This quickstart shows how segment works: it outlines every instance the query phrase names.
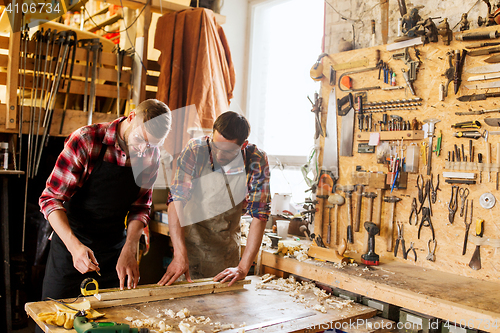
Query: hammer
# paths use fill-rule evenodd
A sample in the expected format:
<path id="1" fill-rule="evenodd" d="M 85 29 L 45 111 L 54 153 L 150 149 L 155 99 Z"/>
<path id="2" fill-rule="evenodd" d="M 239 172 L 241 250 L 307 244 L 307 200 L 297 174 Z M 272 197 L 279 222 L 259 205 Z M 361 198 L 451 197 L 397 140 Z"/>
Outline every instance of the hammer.
<path id="1" fill-rule="evenodd" d="M 366 221 L 371 222 L 372 222 L 372 216 L 373 204 L 374 198 L 378 195 L 374 192 L 364 192 L 363 191 L 362 196 L 369 199 L 368 201 L 368 205 Z M 363 245 L 363 253 L 366 253 L 368 250 L 368 234 L 367 232 L 365 239 L 365 241 Z"/>
<path id="2" fill-rule="evenodd" d="M 362 195 L 364 187 L 364 185 L 362 184 L 356 184 L 358 185 L 354 185 L 356 189 L 357 196 L 356 207 L 356 211 L 354 228 L 354 232 L 359 232 L 360 226 L 361 209 L 362 201 Z"/>
<path id="3" fill-rule="evenodd" d="M 387 228 L 386 241 L 387 239 L 387 250 L 388 252 L 392 252 L 393 237 L 393 226 L 395 210 L 395 206 L 397 202 L 401 200 L 401 199 L 395 196 L 390 196 L 388 197 L 384 197 L 384 201 L 392 204 L 391 206 L 391 210 L 389 222 Z"/>
<path id="4" fill-rule="evenodd" d="M 352 193 L 354 190 L 354 186 L 352 185 L 347 185 L 343 186 L 340 186 L 339 189 L 345 193 L 345 196 L 347 200 L 347 212 L 348 218 L 347 235 L 347 239 L 350 244 L 354 243 L 353 238 L 353 224 L 351 208 L 351 201 Z"/>
<path id="5" fill-rule="evenodd" d="M 338 206 L 343 205 L 345 201 L 344 197 L 339 194 L 335 193 L 331 195 L 330 195 L 328 199 L 328 201 L 330 204 L 335 206 L 335 210 L 334 215 L 335 213 L 334 224 L 334 244 L 338 246 Z M 329 227 L 327 237 L 327 241 L 330 245 L 329 236 L 331 231 Z"/>

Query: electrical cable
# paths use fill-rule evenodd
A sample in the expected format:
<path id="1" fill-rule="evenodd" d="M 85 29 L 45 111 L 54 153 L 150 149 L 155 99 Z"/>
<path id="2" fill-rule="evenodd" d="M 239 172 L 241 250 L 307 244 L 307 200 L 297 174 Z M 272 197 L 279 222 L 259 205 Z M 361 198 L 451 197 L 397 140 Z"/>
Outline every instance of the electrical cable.
<path id="1" fill-rule="evenodd" d="M 101 30 L 105 32 L 106 33 L 118 33 L 125 32 L 132 27 L 145 9 L 148 4 L 149 6 L 149 4 L 151 0 L 147 0 L 146 4 L 144 5 L 137 16 L 130 25 L 123 30 L 115 31 L 108 31 L 103 28 L 105 27 L 99 27 L 99 30 Z M 93 20 L 92 16 L 88 10 L 84 7 L 85 10 L 89 16 L 89 19 L 95 24 L 96 28 L 99 24 L 98 24 Z M 120 0 L 120 4 L 123 10 L 124 7 L 122 1 Z"/>

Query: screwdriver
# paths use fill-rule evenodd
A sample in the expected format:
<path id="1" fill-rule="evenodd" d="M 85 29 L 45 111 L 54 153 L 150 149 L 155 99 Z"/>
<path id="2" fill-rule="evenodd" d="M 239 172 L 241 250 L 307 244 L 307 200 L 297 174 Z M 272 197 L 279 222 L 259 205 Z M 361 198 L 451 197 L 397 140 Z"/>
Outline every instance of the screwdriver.
<path id="1" fill-rule="evenodd" d="M 482 183 L 482 169 L 480 166 L 479 171 L 479 182 Z M 482 159 L 483 155 L 480 153 L 478 153 L 478 163 L 481 164 L 482 164 Z"/>

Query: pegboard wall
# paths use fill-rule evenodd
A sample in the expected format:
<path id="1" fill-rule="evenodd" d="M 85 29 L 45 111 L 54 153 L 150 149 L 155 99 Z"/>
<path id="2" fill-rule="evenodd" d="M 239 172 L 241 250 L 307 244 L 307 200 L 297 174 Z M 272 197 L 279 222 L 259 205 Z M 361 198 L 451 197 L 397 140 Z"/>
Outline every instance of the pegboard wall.
<path id="1" fill-rule="evenodd" d="M 500 112 L 487 113 L 480 115 L 456 115 L 457 112 L 498 109 L 500 103 L 498 97 L 475 101 L 464 102 L 457 100 L 459 96 L 489 92 L 500 92 L 499 88 L 488 89 L 466 89 L 466 85 L 488 82 L 493 80 L 468 82 L 469 77 L 475 75 L 467 72 L 470 68 L 486 65 L 484 59 L 492 55 L 466 56 L 460 88 L 455 95 L 453 81 L 449 84 L 448 95 L 443 102 L 439 100 L 440 83 L 446 84 L 447 79 L 443 75 L 449 66 L 447 52 L 462 49 L 482 41 L 461 42 L 454 40 L 447 47 L 440 37 L 438 42 L 408 48 L 411 60 L 416 60 L 415 51 L 420 52 L 420 62 L 414 86 L 416 97 L 407 89 L 386 90 L 376 89 L 366 91 L 366 102 L 419 98 L 423 99 L 415 110 L 401 110 L 372 113 L 372 134 L 375 130 L 383 136 L 388 133 L 379 131 L 383 113 L 400 116 L 406 121 L 417 120 L 422 123 L 425 119 L 436 118 L 441 121 L 435 125 L 434 150 L 439 132 L 443 134 L 440 155 L 433 151 L 431 170 L 435 187 L 438 174 L 440 181 L 436 201 L 432 206 L 431 220 L 437 244 L 434 262 L 426 259 L 428 242 L 432 237 L 430 228 L 422 227 L 420 240 L 417 235 L 423 212 L 418 215 L 417 225 L 409 224 L 412 200 L 418 197 L 417 178 L 420 174 L 426 182 L 429 178 L 423 156 L 419 157 L 419 173 L 408 173 L 406 189 L 385 190 L 382 196 L 396 196 L 402 200 L 396 204 L 391 243 L 395 244 L 397 233 L 396 221 L 402 222 L 407 250 L 413 242 L 417 255 L 417 262 L 411 254 L 407 260 L 403 259 L 401 250 L 395 259 L 393 250 L 389 253 L 387 244 L 390 231 L 390 222 L 391 205 L 384 201 L 382 205 L 380 235 L 375 237 L 375 252 L 380 255 L 381 264 L 392 260 L 490 281 L 499 281 L 500 260 L 497 248 L 500 237 L 500 203 L 496 203 L 491 209 L 481 208 L 480 197 L 485 193 L 491 193 L 498 200 L 500 196 L 496 188 L 497 171 L 500 163 L 497 147 L 500 143 L 500 135 L 489 135 L 487 143 L 484 138 L 472 139 L 475 160 L 460 163 L 448 161 L 448 152 L 453 152 L 455 143 L 459 149 L 464 145 L 465 155 L 469 158 L 469 139 L 454 137 L 454 133 L 462 130 L 451 127 L 455 123 L 478 120 L 482 126 L 478 131 L 498 131 L 500 128 L 486 125 L 484 118 L 500 118 Z M 393 59 L 392 54 L 404 52 L 404 48 L 388 52 L 385 45 L 333 54 L 323 58 L 323 75 L 321 93 L 323 99 L 322 124 L 326 124 L 330 93 L 333 87 L 330 83 L 330 66 L 363 60 L 368 60 L 368 66 L 344 70 L 337 70 L 335 84 L 336 97 L 340 99 L 348 94 L 338 80 L 343 73 L 376 66 L 377 49 L 381 58 L 396 75 L 396 85 L 406 86 L 401 69 L 409 70 L 403 59 Z M 474 202 L 473 214 L 466 254 L 462 255 L 465 231 L 464 217 L 460 217 L 461 203 L 460 195 L 453 225 L 449 220 L 449 204 L 453 185 L 446 183 L 442 173 L 453 171 L 475 173 L 476 185 L 454 184 L 469 191 L 468 200 Z M 351 176 L 358 166 L 372 174 L 376 172 L 388 173 L 387 164 L 377 164 L 376 153 L 357 153 L 357 147 L 370 135 L 370 131 L 359 131 L 356 113 L 352 157 L 339 156 L 339 185 L 354 184 L 358 181 Z M 368 216 L 368 199 L 363 197 L 359 232 L 354 232 L 354 244 L 347 244 L 347 253 L 362 253 L 366 243 L 366 230 L 362 227 Z M 378 80 L 378 69 L 350 75 L 353 89 L 372 86 L 391 87 L 383 81 L 383 74 Z M 469 266 L 475 247 L 475 225 L 478 218 L 484 219 L 484 231 L 483 240 L 489 240 L 491 245 L 480 246 L 481 269 L 473 270 Z M 322 222 L 322 233 L 325 240 L 330 217 L 333 231 L 334 209 L 327 208 L 328 203 L 326 199 L 319 204 L 316 219 L 320 218 Z M 338 207 L 338 240 L 347 237 L 347 203 Z M 413 143 L 420 145 L 429 139 L 422 139 L 423 132 L 416 131 L 413 140 L 403 140 L 405 150 Z M 339 147 L 341 139 L 342 117 L 337 116 L 337 132 Z M 352 194 L 352 213 L 355 218 L 357 195 L 355 190 Z M 496 27 L 475 29 L 467 32 L 494 31 Z M 377 198 L 373 204 L 373 221 L 378 213 Z M 324 152 L 324 138 L 321 138 L 320 163 Z M 364 192 L 376 192 L 375 188 L 365 185 Z M 483 165 L 478 164 L 478 153 L 483 154 Z M 470 205 L 466 221 L 470 219 Z M 345 196 L 344 192 L 337 190 L 338 194 Z M 479 178 L 480 168 L 482 178 L 480 183 Z M 491 145 L 491 153 L 486 152 Z M 426 200 L 424 207 L 429 205 Z"/>

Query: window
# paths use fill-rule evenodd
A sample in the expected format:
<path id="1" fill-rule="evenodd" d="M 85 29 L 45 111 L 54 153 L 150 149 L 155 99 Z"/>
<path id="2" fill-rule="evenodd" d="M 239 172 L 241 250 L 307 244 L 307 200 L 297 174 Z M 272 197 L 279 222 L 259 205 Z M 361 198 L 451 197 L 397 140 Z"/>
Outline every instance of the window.
<path id="1" fill-rule="evenodd" d="M 251 2 L 251 26 L 247 115 L 252 127 L 252 131 L 249 140 L 269 154 L 271 167 L 271 189 L 273 193 L 292 193 L 295 202 L 303 202 L 306 195 L 304 192 L 308 187 L 303 178 L 300 167 L 307 162 L 307 158 L 314 146 L 314 133 L 315 129 L 314 114 L 310 112 L 312 107 L 306 96 L 312 99 L 315 91 L 319 92 L 320 85 L 309 77 L 309 70 L 321 52 L 324 15 L 324 0 L 270 0 Z"/>

